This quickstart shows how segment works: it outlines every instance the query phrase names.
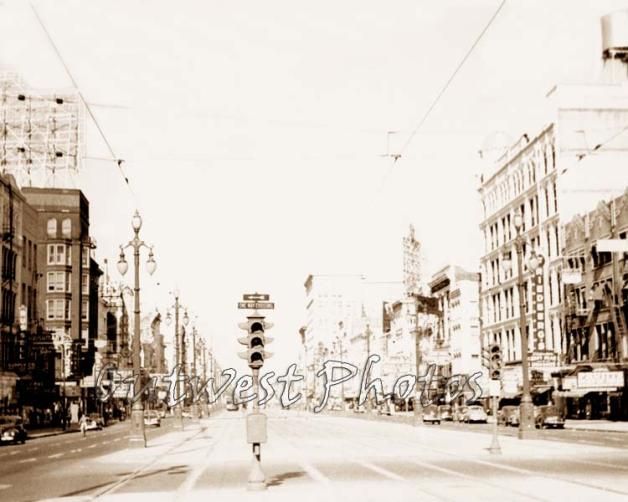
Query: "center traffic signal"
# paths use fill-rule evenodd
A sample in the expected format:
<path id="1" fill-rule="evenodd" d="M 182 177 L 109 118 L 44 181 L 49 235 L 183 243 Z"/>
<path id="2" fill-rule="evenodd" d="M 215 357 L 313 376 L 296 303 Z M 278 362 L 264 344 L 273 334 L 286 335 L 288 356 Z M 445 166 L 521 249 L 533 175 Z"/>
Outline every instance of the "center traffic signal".
<path id="1" fill-rule="evenodd" d="M 262 367 L 266 358 L 272 357 L 272 353 L 265 351 L 265 346 L 272 342 L 272 338 L 266 336 L 265 331 L 271 328 L 273 324 L 266 321 L 264 316 L 254 315 L 247 317 L 247 321 L 239 324 L 239 327 L 247 332 L 247 337 L 238 338 L 239 343 L 247 346 L 247 350 L 238 354 L 241 358 L 247 360 L 248 366 L 253 369 L 258 369 Z"/>
<path id="2" fill-rule="evenodd" d="M 494 380 L 498 380 L 501 378 L 502 360 L 502 356 L 501 345 L 494 343 L 489 346 L 489 355 L 490 359 L 489 374 L 490 379 Z"/>

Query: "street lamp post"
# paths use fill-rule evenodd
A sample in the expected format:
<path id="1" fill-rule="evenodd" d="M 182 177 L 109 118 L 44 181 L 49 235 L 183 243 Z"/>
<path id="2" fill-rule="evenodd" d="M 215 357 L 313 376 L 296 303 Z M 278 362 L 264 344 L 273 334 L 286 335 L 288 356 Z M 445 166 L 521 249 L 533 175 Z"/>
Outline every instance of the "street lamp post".
<path id="1" fill-rule="evenodd" d="M 185 369 L 182 365 L 181 344 L 179 316 L 180 305 L 179 298 L 179 292 L 177 289 L 174 293 L 175 299 L 174 312 L 175 310 L 175 363 L 176 367 L 175 372 L 175 389 L 176 399 L 179 400 L 174 406 L 175 418 L 174 428 L 183 430 L 183 421 L 180 384 L 179 371 L 185 374 Z M 166 318 L 166 324 L 170 325 L 172 321 L 172 317 L 170 312 L 168 312 Z M 184 316 L 184 324 L 187 324 L 187 311 Z"/>
<path id="2" fill-rule="evenodd" d="M 519 324 L 522 355 L 521 353 L 522 371 L 523 393 L 520 405 L 520 419 L 518 435 L 519 439 L 527 439 L 535 436 L 534 411 L 530 390 L 529 372 L 528 351 L 528 339 L 526 331 L 526 327 L 525 284 L 523 278 L 523 250 L 524 238 L 521 234 L 523 223 L 521 213 L 517 210 L 514 215 L 514 224 L 516 232 L 516 236 L 514 240 L 517 255 L 518 277 L 519 303 Z"/>
<path id="3" fill-rule="evenodd" d="M 343 342 L 346 338 L 346 331 L 344 330 L 344 326 L 343 321 L 339 321 L 339 329 L 340 333 L 337 337 L 337 342 L 338 346 L 341 365 L 344 365 L 344 347 Z M 345 390 L 344 379 L 341 384 L 341 391 L 342 411 L 346 411 Z"/>
<path id="4" fill-rule="evenodd" d="M 191 410 L 192 418 L 195 422 L 199 420 L 199 410 L 197 402 L 196 390 L 198 387 L 197 383 L 196 350 L 196 340 L 197 330 L 195 325 L 192 330 L 192 336 L 193 340 L 192 349 L 192 386 L 193 386 Z"/>
<path id="5" fill-rule="evenodd" d="M 117 265 L 120 273 L 124 275 L 129 268 L 124 255 L 124 249 L 132 247 L 134 255 L 134 335 L 132 345 L 132 355 L 134 379 L 138 388 L 141 387 L 140 330 L 140 277 L 139 272 L 140 248 L 149 247 L 149 257 L 146 265 L 148 273 L 152 275 L 157 267 L 154 258 L 152 248 L 139 239 L 139 234 L 142 224 L 142 220 L 137 210 L 132 219 L 132 225 L 135 236 L 126 246 L 120 246 L 120 258 Z M 144 424 L 144 410 L 142 393 L 138 394 L 135 388 L 131 416 L 131 432 L 129 438 L 130 446 L 146 447 L 146 440 Z"/>

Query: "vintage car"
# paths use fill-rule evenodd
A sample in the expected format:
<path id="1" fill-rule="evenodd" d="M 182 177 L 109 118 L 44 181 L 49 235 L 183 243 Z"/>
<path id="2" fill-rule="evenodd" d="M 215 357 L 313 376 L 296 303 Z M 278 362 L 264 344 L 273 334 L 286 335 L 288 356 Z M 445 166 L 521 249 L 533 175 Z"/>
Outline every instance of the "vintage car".
<path id="1" fill-rule="evenodd" d="M 564 419 L 556 407 L 552 405 L 544 405 L 535 408 L 535 426 L 538 428 L 564 428 L 565 424 L 565 420 Z"/>
<path id="2" fill-rule="evenodd" d="M 437 405 L 428 405 L 423 408 L 423 415 L 422 413 L 424 423 L 433 423 L 440 424 L 441 421 Z"/>
<path id="3" fill-rule="evenodd" d="M 144 426 L 154 426 L 159 427 L 161 424 L 161 420 L 159 416 L 159 412 L 155 410 L 144 410 Z"/>
<path id="4" fill-rule="evenodd" d="M 482 406 L 476 405 L 471 405 L 473 406 L 468 406 L 464 416 L 464 422 L 469 423 L 487 423 L 488 419 L 487 415 Z"/>
<path id="5" fill-rule="evenodd" d="M 452 409 L 451 405 L 439 405 L 438 408 L 439 415 L 441 420 L 445 421 L 449 421 L 453 420 L 453 416 Z"/>
<path id="6" fill-rule="evenodd" d="M 27 437 L 27 433 L 23 425 L 23 421 L 20 416 L 12 415 L 4 415 L 0 417 L 0 442 L 25 443 Z"/>
<path id="7" fill-rule="evenodd" d="M 511 426 L 519 426 L 519 406 L 508 405 L 503 407 L 499 410 L 497 418 L 498 424 L 502 425 Z"/>
<path id="8" fill-rule="evenodd" d="M 86 430 L 101 430 L 104 425 L 104 421 L 100 415 L 96 413 L 93 413 L 88 415 L 86 419 Z"/>

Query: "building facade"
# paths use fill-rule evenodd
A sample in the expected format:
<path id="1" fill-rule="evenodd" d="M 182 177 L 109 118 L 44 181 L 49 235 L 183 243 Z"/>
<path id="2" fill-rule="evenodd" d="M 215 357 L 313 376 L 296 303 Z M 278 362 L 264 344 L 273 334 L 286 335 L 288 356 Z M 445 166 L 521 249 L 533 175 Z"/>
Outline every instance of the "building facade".
<path id="1" fill-rule="evenodd" d="M 621 196 L 608 202 L 600 202 L 596 209 L 584 215 L 575 216 L 565 227 L 565 249 L 566 267 L 564 271 L 565 284 L 564 325 L 565 364 L 559 373 L 559 395 L 565 399 L 565 409 L 568 415 L 578 418 L 597 418 L 628 419 L 628 393 L 626 389 L 626 374 L 628 370 L 628 336 L 626 328 L 628 317 L 628 190 Z"/>
<path id="2" fill-rule="evenodd" d="M 535 378 L 541 388 L 552 384 L 551 372 L 557 370 L 564 361 L 565 352 L 562 307 L 563 296 L 562 277 L 564 258 L 561 253 L 564 241 L 563 225 L 576 213 L 592 209 L 601 191 L 610 193 L 625 185 L 625 163 L 628 159 L 628 138 L 619 133 L 628 121 L 628 88 L 624 85 L 628 74 L 624 56 L 626 45 L 618 39 L 628 39 L 628 33 L 616 30 L 612 33 L 604 32 L 603 71 L 598 81 L 587 84 L 556 85 L 549 93 L 543 107 L 545 125 L 534 135 L 525 134 L 495 160 L 490 172 L 482 176 L 479 190 L 483 212 L 480 228 L 484 242 L 484 253 L 481 259 L 481 302 L 483 342 L 501 344 L 506 367 L 502 373 L 504 390 L 508 393 L 519 393 L 521 386 L 521 334 L 519 330 L 519 302 L 515 215 L 521 215 L 522 267 L 527 340 L 532 370 L 543 375 Z M 536 277 L 529 267 L 532 254 L 544 257 L 539 279 L 543 302 L 533 301 L 533 286 L 537 294 Z M 532 322 L 541 318 L 543 329 L 531 330 Z"/>

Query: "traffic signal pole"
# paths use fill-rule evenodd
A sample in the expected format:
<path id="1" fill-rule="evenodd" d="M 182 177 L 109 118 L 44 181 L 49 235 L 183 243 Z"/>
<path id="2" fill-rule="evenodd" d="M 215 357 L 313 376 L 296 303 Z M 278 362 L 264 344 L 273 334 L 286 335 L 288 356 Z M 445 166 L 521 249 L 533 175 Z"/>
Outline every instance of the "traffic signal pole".
<path id="1" fill-rule="evenodd" d="M 259 412 L 259 371 L 267 358 L 273 355 L 265 350 L 266 345 L 270 343 L 273 339 L 266 336 L 265 331 L 271 328 L 273 324 L 266 321 L 264 317 L 257 312 L 258 309 L 274 309 L 274 304 L 267 301 L 270 296 L 256 293 L 243 296 L 243 302 L 239 302 L 238 308 L 255 310 L 253 314 L 249 315 L 246 322 L 239 323 L 239 327 L 247 332 L 247 337 L 238 338 L 238 342 L 246 346 L 247 350 L 238 354 L 242 358 L 247 360 L 248 365 L 252 371 L 252 389 L 255 397 L 252 401 L 251 411 L 246 418 L 246 424 L 247 442 L 252 445 L 252 463 L 247 482 L 247 490 L 258 491 L 266 489 L 266 482 L 264 473 L 261 466 L 261 444 L 267 441 L 267 416 Z"/>
<path id="2" fill-rule="evenodd" d="M 266 489 L 265 475 L 261 466 L 261 444 L 256 442 L 252 443 L 252 452 L 253 456 L 252 460 L 251 469 L 247 482 L 247 490 L 253 491 L 257 491 Z M 253 389 L 254 395 L 258 396 L 259 390 L 259 369 L 253 368 L 252 371 Z M 259 414 L 259 403 L 257 399 L 252 400 L 252 414 Z"/>

